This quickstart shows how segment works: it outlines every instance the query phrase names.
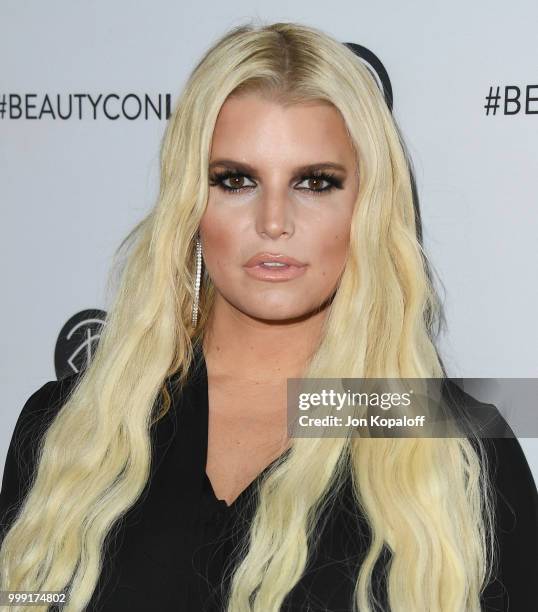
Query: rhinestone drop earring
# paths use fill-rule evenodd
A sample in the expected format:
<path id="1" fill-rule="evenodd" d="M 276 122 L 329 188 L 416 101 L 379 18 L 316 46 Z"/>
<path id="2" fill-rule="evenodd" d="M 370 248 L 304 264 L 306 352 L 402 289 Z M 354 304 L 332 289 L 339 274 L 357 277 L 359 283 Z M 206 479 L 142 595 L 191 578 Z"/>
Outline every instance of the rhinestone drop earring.
<path id="1" fill-rule="evenodd" d="M 195 286 L 195 292 L 192 311 L 192 327 L 196 327 L 198 319 L 199 305 L 199 295 L 201 279 L 202 261 L 202 248 L 200 240 L 197 234 L 196 241 L 196 251 L 195 255 L 196 263 Z"/>

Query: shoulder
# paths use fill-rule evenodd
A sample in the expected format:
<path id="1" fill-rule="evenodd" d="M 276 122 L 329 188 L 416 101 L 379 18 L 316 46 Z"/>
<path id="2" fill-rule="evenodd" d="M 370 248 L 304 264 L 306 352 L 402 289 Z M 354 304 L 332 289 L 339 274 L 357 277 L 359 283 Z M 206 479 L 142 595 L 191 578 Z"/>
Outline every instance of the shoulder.
<path id="1" fill-rule="evenodd" d="M 535 481 L 524 452 L 517 437 L 512 438 L 492 438 L 483 440 L 488 457 L 489 470 L 496 496 L 497 509 L 501 522 L 502 534 L 518 534 L 526 539 L 526 543 L 534 548 L 538 560 L 538 493 Z"/>
<path id="2" fill-rule="evenodd" d="M 4 530 L 29 488 L 34 472 L 39 442 L 63 404 L 78 377 L 77 373 L 63 379 L 48 381 L 32 393 L 25 402 L 17 418 L 6 456 L 0 493 L 0 534 Z"/>
<path id="3" fill-rule="evenodd" d="M 523 536 L 523 528 L 526 528 L 527 543 L 533 546 L 538 560 L 538 493 L 535 481 L 524 452 L 517 437 L 511 438 L 493 438 L 483 440 L 488 456 L 489 468 L 497 499 L 499 518 L 503 519 L 502 528 L 506 529 L 506 533 L 518 533 Z"/>
<path id="4" fill-rule="evenodd" d="M 59 411 L 78 379 L 77 373 L 59 380 L 52 380 L 45 383 L 31 394 L 24 404 L 18 416 L 11 439 L 10 450 L 21 452 L 26 451 L 25 443 L 30 442 L 42 433 Z"/>
<path id="5" fill-rule="evenodd" d="M 488 469 L 493 484 L 495 503 L 495 533 L 497 553 L 497 572 L 483 594 L 484 604 L 494 606 L 503 601 L 504 609 L 525 610 L 534 601 L 538 601 L 538 584 L 536 580 L 538 573 L 538 491 L 524 452 L 517 437 L 483 439 L 483 444 L 487 453 Z"/>

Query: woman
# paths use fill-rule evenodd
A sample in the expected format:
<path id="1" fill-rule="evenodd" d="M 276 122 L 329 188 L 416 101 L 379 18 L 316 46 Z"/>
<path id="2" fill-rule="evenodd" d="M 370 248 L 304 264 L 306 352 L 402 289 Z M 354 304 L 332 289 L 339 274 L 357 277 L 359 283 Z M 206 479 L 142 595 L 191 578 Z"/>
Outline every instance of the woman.
<path id="1" fill-rule="evenodd" d="M 288 438 L 286 428 L 286 382 L 292 377 L 444 377 L 444 371 L 433 342 L 433 325 L 441 309 L 429 278 L 414 211 L 410 164 L 394 121 L 372 76 L 350 49 L 317 30 L 294 24 L 279 23 L 263 27 L 242 26 L 229 32 L 208 51 L 191 76 L 169 122 L 162 148 L 160 194 L 154 210 L 132 231 L 133 246 L 96 353 L 84 375 L 46 384 L 25 403 L 8 452 L 2 496 L 7 530 L 0 554 L 1 586 L 4 590 L 69 590 L 68 610 L 294 610 L 429 611 L 530 610 L 536 602 L 537 502 L 532 476 L 517 439 L 419 438 Z"/>

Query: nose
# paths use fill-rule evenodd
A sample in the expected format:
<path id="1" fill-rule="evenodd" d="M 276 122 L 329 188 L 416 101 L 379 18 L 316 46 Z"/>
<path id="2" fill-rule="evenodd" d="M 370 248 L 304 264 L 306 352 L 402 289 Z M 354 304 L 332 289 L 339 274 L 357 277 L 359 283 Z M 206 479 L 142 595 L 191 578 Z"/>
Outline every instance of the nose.
<path id="1" fill-rule="evenodd" d="M 294 226 L 292 205 L 285 195 L 268 195 L 259 201 L 259 207 L 256 214 L 256 230 L 262 236 L 276 239 L 285 234 L 289 238 L 294 232 Z"/>

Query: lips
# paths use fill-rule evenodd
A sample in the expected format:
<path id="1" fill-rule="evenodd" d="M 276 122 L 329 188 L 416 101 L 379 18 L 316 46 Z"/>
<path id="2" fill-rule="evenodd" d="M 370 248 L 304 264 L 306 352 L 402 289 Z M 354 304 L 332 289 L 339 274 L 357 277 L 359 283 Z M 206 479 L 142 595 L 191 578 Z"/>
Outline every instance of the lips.
<path id="1" fill-rule="evenodd" d="M 249 259 L 245 265 L 246 268 L 251 268 L 266 262 L 276 262 L 285 264 L 289 266 L 300 267 L 304 267 L 306 264 L 292 257 L 286 256 L 282 254 L 276 254 L 265 252 L 261 253 L 258 253 Z"/>

